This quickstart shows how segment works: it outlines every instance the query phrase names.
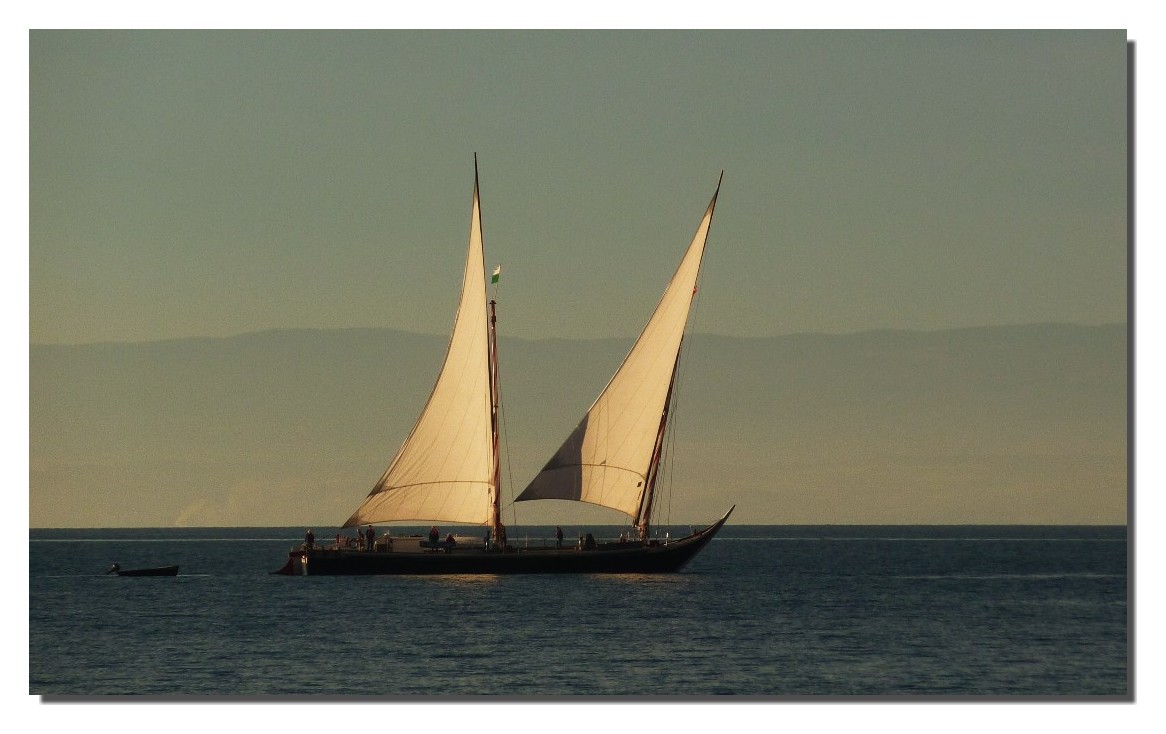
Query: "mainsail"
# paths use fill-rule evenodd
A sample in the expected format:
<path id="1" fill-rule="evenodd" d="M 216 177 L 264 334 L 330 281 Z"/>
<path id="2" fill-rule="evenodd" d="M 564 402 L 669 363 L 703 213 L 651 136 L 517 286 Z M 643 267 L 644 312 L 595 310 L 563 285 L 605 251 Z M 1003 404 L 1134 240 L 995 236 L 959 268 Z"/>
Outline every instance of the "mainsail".
<path id="1" fill-rule="evenodd" d="M 491 380 L 483 242 L 475 158 L 475 177 L 469 241 L 460 302 L 443 366 L 426 405 L 407 439 L 377 484 L 353 515 L 344 523 L 344 527 L 404 520 L 417 520 L 483 524 L 491 521 L 495 486 L 495 461 L 493 445 Z"/>
<path id="2" fill-rule="evenodd" d="M 654 461 L 658 460 L 657 442 L 663 430 L 670 389 L 720 186 L 720 182 L 681 262 L 648 323 L 613 377 L 564 443 L 515 501 L 554 499 L 581 501 L 619 510 L 640 522 L 647 508 L 642 507 Z"/>

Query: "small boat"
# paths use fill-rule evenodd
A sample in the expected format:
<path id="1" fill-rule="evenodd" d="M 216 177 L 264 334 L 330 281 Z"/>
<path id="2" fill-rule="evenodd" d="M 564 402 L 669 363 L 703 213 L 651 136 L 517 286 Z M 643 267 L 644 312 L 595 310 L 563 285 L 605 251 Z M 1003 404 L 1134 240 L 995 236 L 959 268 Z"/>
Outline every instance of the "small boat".
<path id="1" fill-rule="evenodd" d="M 650 526 L 661 459 L 668 444 L 665 439 L 682 342 L 719 191 L 720 182 L 679 265 L 639 338 L 578 425 L 515 501 L 564 500 L 600 505 L 624 513 L 633 523 L 618 542 L 597 542 L 589 536 L 586 543 L 563 545 L 561 531 L 554 546 L 534 548 L 508 545 L 500 507 L 499 414 L 496 301 L 486 297 L 486 276 L 476 155 L 469 243 L 458 309 L 443 365 L 428 400 L 408 437 L 376 485 L 342 527 L 365 527 L 359 547 L 320 545 L 309 531 L 302 546 L 291 549 L 285 566 L 272 573 L 291 575 L 583 573 L 666 573 L 680 570 L 721 530 L 733 508 L 717 521 L 680 538 L 650 536 Z M 485 535 L 467 536 L 445 544 L 413 538 L 376 537 L 373 524 L 420 520 L 485 526 Z M 500 267 L 490 277 L 496 283 Z"/>
<path id="2" fill-rule="evenodd" d="M 175 565 L 159 567 L 138 569 L 121 569 L 119 565 L 114 563 L 106 574 L 114 573 L 119 576 L 128 576 L 132 577 L 143 576 L 176 576 L 178 573 L 179 566 Z"/>

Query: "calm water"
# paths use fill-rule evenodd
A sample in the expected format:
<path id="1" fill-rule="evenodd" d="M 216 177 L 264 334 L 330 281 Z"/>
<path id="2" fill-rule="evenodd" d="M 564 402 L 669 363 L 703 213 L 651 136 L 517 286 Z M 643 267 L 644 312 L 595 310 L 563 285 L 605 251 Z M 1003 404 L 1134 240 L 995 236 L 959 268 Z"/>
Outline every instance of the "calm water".
<path id="1" fill-rule="evenodd" d="M 315 578 L 272 576 L 304 529 L 30 530 L 29 691 L 41 695 L 266 695 L 305 694 L 372 696 L 742 696 L 1092 697 L 1129 698 L 1126 528 L 1036 527 L 794 527 L 729 525 L 682 574 L 660 576 L 363 577 Z M 113 561 L 125 568 L 180 563 L 177 578 L 123 578 L 102 575 Z M 317 528 L 320 538 L 337 531 Z"/>

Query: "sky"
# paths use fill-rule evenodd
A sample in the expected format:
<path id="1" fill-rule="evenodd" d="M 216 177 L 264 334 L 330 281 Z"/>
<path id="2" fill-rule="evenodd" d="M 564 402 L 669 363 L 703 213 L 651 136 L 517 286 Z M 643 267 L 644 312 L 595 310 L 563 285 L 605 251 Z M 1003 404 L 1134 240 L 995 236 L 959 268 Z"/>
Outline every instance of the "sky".
<path id="1" fill-rule="evenodd" d="M 504 266 L 498 318 L 502 333 L 518 338 L 634 336 L 656 302 L 724 171 L 692 329 L 734 336 L 897 329 L 932 329 L 1054 321 L 1094 324 L 1126 321 L 1126 35 L 1124 31 L 33 31 L 29 38 L 29 340 L 33 343 L 80 343 L 223 336 L 267 329 L 381 327 L 446 335 L 453 320 L 468 228 L 474 154 L 478 156 L 488 266 Z"/>
<path id="2" fill-rule="evenodd" d="M 271 329 L 384 327 L 448 336 L 460 289 L 477 156 L 488 268 L 502 264 L 498 328 L 503 338 L 633 338 L 658 300 L 724 172 L 690 330 L 739 337 L 894 329 L 928 330 L 1049 322 L 1117 324 L 1127 319 L 1127 36 L 1122 31 L 266 31 L 36 30 L 29 33 L 29 343 L 78 344 L 228 336 Z"/>

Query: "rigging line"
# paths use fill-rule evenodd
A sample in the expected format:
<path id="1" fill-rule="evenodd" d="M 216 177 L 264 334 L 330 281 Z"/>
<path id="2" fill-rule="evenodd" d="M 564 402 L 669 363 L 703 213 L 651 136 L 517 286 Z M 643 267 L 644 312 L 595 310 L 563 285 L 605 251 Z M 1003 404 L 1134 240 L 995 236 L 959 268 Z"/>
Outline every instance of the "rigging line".
<path id="1" fill-rule="evenodd" d="M 511 527 L 516 529 L 517 525 L 514 497 L 514 487 L 511 460 L 511 456 L 508 443 L 508 432 L 504 403 L 501 397 L 501 388 L 499 385 L 499 414 L 501 419 L 503 436 L 502 441 L 503 449 L 505 454 L 509 488 L 509 507 L 511 511 L 512 519 Z"/>
<path id="2" fill-rule="evenodd" d="M 508 431 L 502 384 L 500 380 L 496 380 L 497 385 L 498 413 L 501 425 L 501 449 L 505 456 L 507 475 L 509 499 L 508 505 L 512 515 L 511 529 L 517 528 L 517 522 L 514 498 L 514 486 L 511 459 L 511 453 L 509 449 L 509 429 Z M 494 356 L 498 374 L 501 372 L 501 359 L 496 348 Z M 495 283 L 495 296 L 497 296 L 498 283 Z M 500 492 L 501 488 L 495 488 Z"/>
<path id="3" fill-rule="evenodd" d="M 502 383 L 495 377 L 498 405 L 498 415 L 500 423 L 500 449 L 505 456 L 507 475 L 509 500 L 508 505 L 511 512 L 512 521 L 509 530 L 517 529 L 517 521 L 514 498 L 514 487 L 511 454 L 509 450 L 509 431 L 507 425 Z M 494 353 L 496 374 L 501 374 L 501 358 L 497 347 Z M 494 299 L 497 303 L 500 286 L 500 276 L 499 281 L 494 283 Z M 495 348 L 497 345 L 497 334 L 495 326 Z M 496 490 L 501 497 L 501 490 L 499 486 Z M 502 264 L 497 266 L 501 270 Z"/>
<path id="4" fill-rule="evenodd" d="M 680 398 L 684 391 L 683 387 L 695 330 L 695 326 L 699 312 L 699 283 L 696 291 L 693 295 L 690 316 L 687 326 L 688 332 L 685 338 L 688 343 L 689 349 L 682 349 L 677 370 L 676 383 L 671 410 L 671 417 L 667 447 L 668 451 L 667 461 L 668 477 L 666 497 L 666 518 L 669 525 L 671 521 L 670 517 L 675 473 L 675 467 L 674 463 L 676 454 L 675 448 L 678 432 L 677 428 L 681 402 Z"/>

